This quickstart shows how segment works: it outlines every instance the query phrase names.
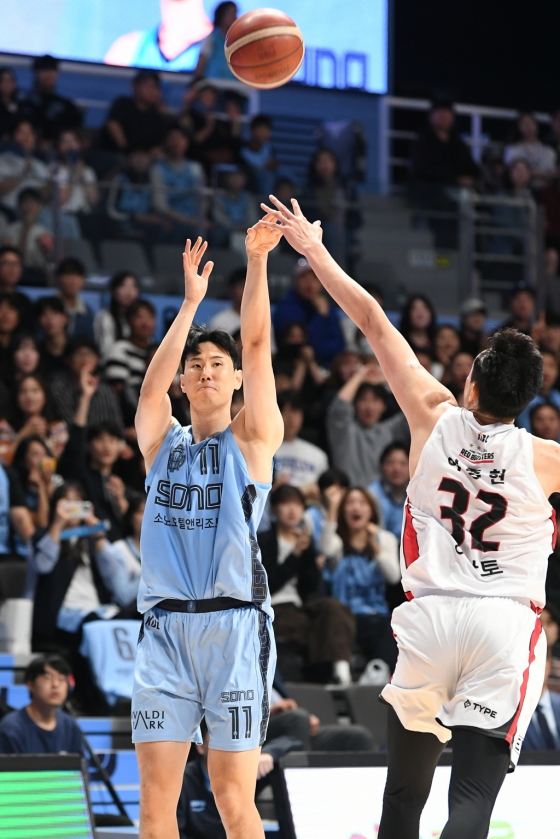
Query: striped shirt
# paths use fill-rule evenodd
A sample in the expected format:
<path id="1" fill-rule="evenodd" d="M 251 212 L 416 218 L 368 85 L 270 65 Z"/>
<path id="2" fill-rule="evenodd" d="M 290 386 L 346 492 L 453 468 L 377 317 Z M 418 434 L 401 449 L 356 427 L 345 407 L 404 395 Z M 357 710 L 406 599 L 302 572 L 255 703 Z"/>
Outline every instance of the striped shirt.
<path id="1" fill-rule="evenodd" d="M 111 386 L 104 382 L 100 382 L 91 400 L 87 421 L 87 426 L 94 426 L 104 421 L 113 421 L 122 429 L 124 425 L 118 398 Z M 71 375 L 61 375 L 54 380 L 51 386 L 51 394 L 59 416 L 69 425 L 73 423 L 81 393 L 79 385 L 75 383 Z"/>
<path id="2" fill-rule="evenodd" d="M 135 345 L 131 341 L 123 339 L 115 342 L 102 362 L 102 375 L 105 381 L 114 383 L 119 382 L 124 382 L 139 390 L 146 372 L 149 348 L 141 348 Z"/>

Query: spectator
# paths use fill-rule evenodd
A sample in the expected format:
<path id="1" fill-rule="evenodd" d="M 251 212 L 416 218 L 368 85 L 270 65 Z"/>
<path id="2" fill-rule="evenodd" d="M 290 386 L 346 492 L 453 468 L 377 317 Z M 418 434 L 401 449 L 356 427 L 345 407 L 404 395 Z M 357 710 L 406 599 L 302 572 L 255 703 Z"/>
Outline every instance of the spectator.
<path id="1" fill-rule="evenodd" d="M 59 64 L 58 60 L 49 55 L 35 57 L 33 64 L 33 71 L 34 89 L 22 103 L 21 108 L 22 112 L 31 122 L 44 140 L 51 143 L 66 129 L 78 129 L 82 123 L 82 114 L 75 104 L 70 100 L 59 95 L 55 92 L 58 81 L 59 71 Z"/>
<path id="2" fill-rule="evenodd" d="M 305 513 L 305 521 L 312 536 L 315 548 L 322 552 L 319 547 L 322 532 L 326 520 L 333 522 L 337 521 L 340 502 L 350 484 L 347 474 L 341 470 L 333 468 L 329 468 L 320 475 L 317 483 L 320 495 L 318 503 L 308 507 Z"/>
<path id="3" fill-rule="evenodd" d="M 15 334 L 20 325 L 20 313 L 14 295 L 0 292 L 0 379 L 4 382 L 9 381 L 13 376 L 13 343 Z"/>
<path id="4" fill-rule="evenodd" d="M 107 214 L 115 224 L 115 231 L 119 236 L 145 239 L 148 244 L 162 240 L 171 229 L 170 222 L 154 210 L 150 176 L 151 158 L 149 153 L 141 149 L 133 149 L 124 162 L 123 169 L 112 178 L 107 203 Z"/>
<path id="5" fill-rule="evenodd" d="M 19 332 L 12 341 L 13 375 L 14 382 L 19 382 L 24 376 L 36 373 L 40 366 L 41 358 L 38 345 L 34 337 L 28 333 L 23 332 Z"/>
<path id="6" fill-rule="evenodd" d="M 82 338 L 71 342 L 67 345 L 64 355 L 65 370 L 63 375 L 58 376 L 53 382 L 51 388 L 53 400 L 60 416 L 71 426 L 81 399 L 83 378 L 93 375 L 99 364 L 99 355 L 96 345 L 88 339 Z M 122 429 L 123 422 L 118 399 L 110 385 L 98 381 L 89 401 L 85 424 L 89 427 L 105 422 L 112 422 Z"/>
<path id="7" fill-rule="evenodd" d="M 98 555 L 105 543 L 105 534 L 101 531 L 77 538 L 68 531 L 81 526 L 94 528 L 100 521 L 89 508 L 83 509 L 87 497 L 79 483 L 67 482 L 58 487 L 52 496 L 48 530 L 36 531 L 30 550 L 30 561 L 38 576 L 33 619 L 34 648 L 58 642 L 75 651 L 79 642 L 79 630 L 85 619 L 112 618 L 119 612 L 118 607 L 110 602 L 110 597 L 102 582 L 98 567 Z"/>
<path id="8" fill-rule="evenodd" d="M 532 288 L 524 285 L 519 285 L 512 291 L 509 302 L 510 318 L 502 324 L 500 328 L 514 328 L 530 336 L 535 318 L 536 308 L 536 301 L 535 294 Z"/>
<path id="9" fill-rule="evenodd" d="M 246 268 L 238 268 L 231 273 L 228 279 L 228 292 L 231 304 L 216 314 L 211 320 L 209 326 L 210 330 L 219 329 L 223 330 L 232 335 L 240 329 L 240 311 L 246 278 Z"/>
<path id="10" fill-rule="evenodd" d="M 486 338 L 484 328 L 487 311 L 484 302 L 476 298 L 468 298 L 461 304 L 460 314 L 461 318 L 460 325 L 460 348 L 462 352 L 465 352 L 475 357 L 484 349 L 486 342 Z"/>
<path id="11" fill-rule="evenodd" d="M 408 441 L 409 435 L 408 426 L 403 415 L 399 412 L 390 418 L 383 421 L 382 417 L 387 407 L 388 393 L 383 385 L 373 384 L 371 380 L 378 381 L 378 366 L 370 364 L 359 369 L 347 382 L 332 401 L 327 412 L 326 425 L 331 455 L 332 464 L 346 472 L 352 484 L 358 486 L 367 486 L 380 478 L 380 456 L 388 444 L 396 440 Z"/>
<path id="12" fill-rule="evenodd" d="M 539 196 L 539 201 L 544 206 L 545 218 L 546 244 L 548 249 L 552 249 L 555 253 L 554 270 L 554 274 L 558 274 L 558 254 L 560 254 L 560 157 L 559 160 L 555 178 L 540 191 Z"/>
<path id="13" fill-rule="evenodd" d="M 33 325 L 33 307 L 29 298 L 23 293 L 17 290 L 17 286 L 22 279 L 23 271 L 23 261 L 21 253 L 18 249 L 10 245 L 5 245 L 0 247 L 0 293 L 7 293 L 12 295 L 17 304 L 20 314 L 20 328 L 31 329 Z"/>
<path id="14" fill-rule="evenodd" d="M 224 96 L 224 108 L 225 116 L 218 116 L 218 92 L 212 85 L 205 82 L 199 87 L 194 89 L 185 96 L 185 111 L 180 117 L 181 124 L 191 123 L 193 140 L 192 157 L 202 163 L 209 178 L 212 174 L 212 167 L 217 164 L 237 164 L 241 142 L 242 114 L 238 96 L 231 93 Z"/>
<path id="15" fill-rule="evenodd" d="M 530 429 L 532 434 L 537 437 L 546 440 L 560 442 L 560 410 L 556 405 L 549 403 L 544 403 L 535 406 L 530 413 Z"/>
<path id="16" fill-rule="evenodd" d="M 361 357 L 356 351 L 347 350 L 335 356 L 330 367 L 330 374 L 324 383 L 324 396 L 325 406 L 328 406 L 337 393 L 356 372 L 361 366 Z"/>
<path id="17" fill-rule="evenodd" d="M 278 402 L 284 423 L 284 439 L 275 456 L 276 478 L 300 488 L 304 494 L 317 495 L 316 485 L 319 477 L 328 467 L 328 458 L 324 451 L 318 447 L 302 439 L 298 436 L 303 424 L 304 414 L 301 398 L 295 392 L 286 392 L 278 395 Z"/>
<path id="18" fill-rule="evenodd" d="M 11 68 L 5 67 L 0 67 L 0 141 L 9 139 L 18 121 L 21 117 L 21 104 L 17 88 L 17 80 L 14 72 Z"/>
<path id="19" fill-rule="evenodd" d="M 40 298 L 37 302 L 36 309 L 37 324 L 41 331 L 43 338 L 39 345 L 39 350 L 41 358 L 41 369 L 50 382 L 58 375 L 66 371 L 65 354 L 68 342 L 66 330 L 69 318 L 65 311 L 61 297 L 53 296 Z"/>
<path id="20" fill-rule="evenodd" d="M 441 186 L 458 186 L 473 187 L 480 176 L 480 169 L 474 161 L 469 148 L 460 138 L 455 129 L 455 115 L 452 103 L 444 100 L 438 100 L 433 103 L 428 116 L 429 127 L 420 137 L 415 145 L 412 164 L 413 178 L 417 183 Z"/>
<path id="21" fill-rule="evenodd" d="M 196 239 L 202 222 L 202 197 L 201 190 L 205 182 L 204 173 L 200 163 L 185 158 L 191 141 L 183 129 L 178 126 L 173 126 L 166 133 L 163 145 L 163 158 L 154 164 L 151 171 L 151 182 L 153 189 L 153 201 L 154 209 L 163 216 L 170 226 L 170 232 L 166 234 L 170 242 L 184 243 L 186 238 Z"/>
<path id="22" fill-rule="evenodd" d="M 75 720 L 69 715 L 61 710 L 68 698 L 72 674 L 69 666 L 65 659 L 56 654 L 48 654 L 34 658 L 28 665 L 24 674 L 24 680 L 30 695 L 30 703 L 21 709 L 13 711 L 5 716 L 0 723 L 0 754 L 79 754 L 85 757 L 81 731 Z"/>
<path id="23" fill-rule="evenodd" d="M 140 539 L 142 523 L 146 500 L 144 495 L 139 494 L 131 498 L 125 517 L 125 537 L 112 543 L 106 543 L 98 556 L 98 565 L 103 580 L 115 603 L 124 608 L 128 607 L 136 611 L 136 604 L 141 571 Z"/>
<path id="24" fill-rule="evenodd" d="M 314 350 L 318 363 L 328 368 L 336 354 L 344 350 L 344 340 L 337 311 L 326 295 L 321 284 L 309 264 L 304 260 L 300 260 L 294 278 L 293 288 L 289 290 L 285 298 L 277 304 L 273 318 L 274 328 L 277 340 L 289 325 L 295 322 L 302 323 L 306 328 L 310 343 Z"/>
<path id="25" fill-rule="evenodd" d="M 426 369 L 430 372 L 440 381 L 446 383 L 449 377 L 449 368 L 453 357 L 459 352 L 461 345 L 460 335 L 454 327 L 448 324 L 444 324 L 437 328 L 434 335 L 433 354 L 435 362 L 430 364 Z M 430 354 L 427 352 L 428 362 L 431 362 Z"/>
<path id="26" fill-rule="evenodd" d="M 199 59 L 194 73 L 195 78 L 226 79 L 230 81 L 234 79 L 225 56 L 225 39 L 228 30 L 237 18 L 238 12 L 236 3 L 226 0 L 226 2 L 219 2 L 214 11 L 213 30 L 204 40 L 201 45 Z"/>
<path id="27" fill-rule="evenodd" d="M 529 113 L 521 113 L 518 118 L 516 128 L 516 140 L 512 145 L 507 145 L 504 151 L 504 160 L 507 166 L 520 157 L 526 160 L 532 171 L 533 181 L 534 186 L 542 186 L 554 177 L 556 165 L 556 155 L 553 149 L 545 145 L 538 139 L 539 131 L 538 123 L 533 115 Z"/>
<path id="28" fill-rule="evenodd" d="M 146 371 L 148 356 L 154 342 L 153 338 L 156 326 L 156 317 L 155 308 L 148 300 L 138 299 L 128 308 L 127 319 L 130 331 L 129 338 L 116 341 L 103 361 L 102 372 L 104 380 L 112 384 L 125 384 L 135 393 L 135 404 L 137 404 L 140 388 Z"/>
<path id="29" fill-rule="evenodd" d="M 401 536 L 403 515 L 410 475 L 409 470 L 409 448 L 400 442 L 394 442 L 385 448 L 380 458 L 381 478 L 369 486 L 368 490 L 378 502 L 382 516 L 383 527 L 394 535 L 400 543 Z"/>
<path id="30" fill-rule="evenodd" d="M 100 145 L 105 149 L 123 152 L 130 152 L 136 148 L 150 153 L 162 144 L 168 120 L 164 112 L 159 74 L 152 70 L 142 69 L 137 72 L 132 82 L 132 97 L 119 97 L 112 104 L 100 137 Z"/>
<path id="31" fill-rule="evenodd" d="M 348 610 L 332 598 L 321 597 L 322 568 L 325 560 L 317 555 L 303 521 L 305 502 L 301 491 L 295 487 L 284 485 L 273 490 L 271 504 L 276 520 L 271 530 L 257 534 L 275 613 L 275 636 L 304 651 L 311 665 L 332 665 L 335 677 L 345 684 L 351 682 L 349 662 L 356 625 Z"/>
<path id="32" fill-rule="evenodd" d="M 321 424 L 322 413 L 320 404 L 322 396 L 323 385 L 328 377 L 328 371 L 317 363 L 314 350 L 309 341 L 309 336 L 303 324 L 299 323 L 294 323 L 287 326 L 280 338 L 276 356 L 276 360 L 279 364 L 283 362 L 290 367 L 291 375 L 290 388 L 299 393 L 304 401 L 306 424 L 311 426 L 311 430 Z"/>
<path id="33" fill-rule="evenodd" d="M 547 658 L 543 688 L 539 702 L 531 718 L 522 746 L 523 751 L 538 750 L 560 750 L 560 695 L 550 691 L 548 683 L 551 675 L 553 653 L 553 649 L 549 646 L 547 650 Z"/>
<path id="34" fill-rule="evenodd" d="M 44 439 L 36 434 L 22 438 L 15 451 L 12 464 L 14 472 L 17 473 L 20 483 L 24 491 L 26 504 L 31 514 L 35 527 L 47 528 L 49 515 L 51 497 L 58 481 L 54 480 L 57 462 Z"/>
<path id="35" fill-rule="evenodd" d="M 87 233 L 87 224 L 88 218 L 100 200 L 96 174 L 93 168 L 85 163 L 82 155 L 83 149 L 82 139 L 78 131 L 67 129 L 61 133 L 57 139 L 57 161 L 51 164 L 51 173 L 57 188 L 57 198 L 61 212 L 61 225 L 63 238 L 76 239 Z"/>
<path id="36" fill-rule="evenodd" d="M 214 225 L 210 232 L 210 240 L 212 245 L 216 247 L 229 247 L 231 243 L 231 234 L 235 232 L 246 234 L 247 229 L 253 225 L 258 217 L 258 213 L 256 203 L 246 188 L 246 175 L 240 170 L 233 170 L 224 175 L 224 189 L 215 193 L 212 205 L 212 214 Z"/>
<path id="37" fill-rule="evenodd" d="M 458 405 L 462 407 L 463 403 L 465 385 L 468 377 L 471 371 L 474 359 L 471 355 L 463 352 L 458 352 L 452 360 L 449 369 L 449 377 L 447 386 L 456 399 Z"/>
<path id="38" fill-rule="evenodd" d="M 122 430 L 114 423 L 105 421 L 87 429 L 86 422 L 90 404 L 98 382 L 85 371 L 82 375 L 82 392 L 66 448 L 59 462 L 59 473 L 68 481 L 79 481 L 84 488 L 88 499 L 92 502 L 95 514 L 101 521 L 109 521 L 110 526 L 108 537 L 111 542 L 125 537 L 125 516 L 128 510 L 130 494 L 123 482 L 113 471 L 124 446 Z"/>
<path id="39" fill-rule="evenodd" d="M 15 538 L 19 538 L 21 543 L 26 544 L 32 537 L 35 529 L 30 512 L 26 505 L 25 495 L 17 474 L 12 468 L 3 466 L 0 464 L 0 561 L 12 559 L 16 556 Z"/>
<path id="40" fill-rule="evenodd" d="M 407 300 L 402 312 L 399 328 L 401 333 L 415 351 L 425 351 L 432 355 L 434 348 L 434 342 L 437 316 L 432 303 L 425 295 L 418 294 L 411 297 Z"/>
<path id="41" fill-rule="evenodd" d="M 23 261 L 26 268 L 33 271 L 32 275 L 36 285 L 46 285 L 46 278 L 45 273 L 48 268 L 54 252 L 54 240 L 51 231 L 38 220 L 44 208 L 42 196 L 35 188 L 25 188 L 19 193 L 18 200 L 19 220 L 10 223 L 6 228 L 3 235 L 4 244 L 11 245 L 17 248 L 23 255 Z M 28 281 L 32 280 L 28 269 Z"/>
<path id="42" fill-rule="evenodd" d="M 274 191 L 281 201 L 285 200 L 278 195 L 278 184 L 276 184 L 278 164 L 272 143 L 272 122 L 269 116 L 261 114 L 252 118 L 250 125 L 250 137 L 241 149 L 240 156 L 246 167 L 249 174 L 248 188 L 254 193 L 265 197 Z M 296 194 L 291 191 L 288 200 Z"/>
<path id="43" fill-rule="evenodd" d="M 77 259 L 70 257 L 64 259 L 59 263 L 56 273 L 56 278 L 60 296 L 64 306 L 65 311 L 68 316 L 67 333 L 70 338 L 85 337 L 93 340 L 93 314 L 80 294 L 85 282 L 86 271 L 82 263 Z"/>
<path id="44" fill-rule="evenodd" d="M 344 183 L 341 177 L 338 159 L 332 150 L 324 148 L 317 151 L 310 162 L 306 189 L 301 200 L 303 212 L 312 218 L 321 220 L 323 232 L 323 243 L 338 261 L 345 265 L 350 253 L 351 233 L 362 225 L 362 215 L 357 207 L 358 197 L 351 185 Z"/>
<path id="45" fill-rule="evenodd" d="M 524 411 L 519 416 L 516 421 L 516 425 L 529 431 L 531 426 L 531 422 L 530 418 L 532 409 L 536 406 L 549 403 L 560 410 L 560 390 L 556 387 L 560 372 L 560 368 L 556 354 L 547 350 L 542 350 L 543 366 L 543 380 L 541 388 L 538 395 L 532 400 Z"/>
<path id="46" fill-rule="evenodd" d="M 18 148 L 11 151 L 6 151 L 0 154 L 0 204 L 9 211 L 13 218 L 17 209 L 17 200 L 21 191 L 26 188 L 32 188 L 40 190 L 42 194 L 46 196 L 49 174 L 48 167 L 35 156 L 37 141 L 35 129 L 28 119 L 21 119 L 14 129 L 11 137 L 13 144 Z"/>
<path id="47" fill-rule="evenodd" d="M 396 664 L 397 648 L 391 629 L 389 608 L 386 600 L 385 589 L 386 584 L 396 584 L 400 579 L 400 572 L 397 537 L 379 526 L 379 512 L 373 497 L 363 488 L 349 488 L 341 500 L 336 530 L 331 526 L 324 530 L 321 546 L 326 552 L 328 560 L 336 565 L 332 574 L 332 591 L 334 596 L 348 607 L 356 617 L 356 642 L 368 660 L 379 658 L 386 662 L 392 672 Z"/>
<path id="48" fill-rule="evenodd" d="M 3 462 L 11 463 L 15 450 L 23 438 L 32 435 L 39 435 L 51 449 L 56 457 L 60 456 L 68 439 L 68 428 L 65 422 L 58 417 L 51 403 L 50 395 L 46 385 L 36 374 L 31 374 L 21 378 L 17 384 L 15 391 L 14 407 L 10 418 L 11 422 L 1 420 L 1 436 L 0 449 Z"/>
<path id="49" fill-rule="evenodd" d="M 139 291 L 138 279 L 133 273 L 126 271 L 120 271 L 112 276 L 108 286 L 110 294 L 110 303 L 108 308 L 102 309 L 97 312 L 94 319 L 94 333 L 96 343 L 102 358 L 106 356 L 116 341 L 129 338 L 130 334 L 130 328 L 127 318 L 127 313 L 131 305 L 138 299 Z"/>

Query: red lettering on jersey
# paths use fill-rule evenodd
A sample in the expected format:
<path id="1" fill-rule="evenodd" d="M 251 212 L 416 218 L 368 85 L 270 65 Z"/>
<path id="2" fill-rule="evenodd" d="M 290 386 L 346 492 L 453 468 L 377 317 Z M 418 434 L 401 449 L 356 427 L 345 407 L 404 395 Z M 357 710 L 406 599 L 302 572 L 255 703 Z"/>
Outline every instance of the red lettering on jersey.
<path id="1" fill-rule="evenodd" d="M 405 507 L 405 523 L 403 535 L 403 552 L 405 563 L 407 568 L 415 561 L 419 558 L 419 549 L 416 531 L 414 527 L 413 518 L 410 509 L 410 502 L 407 500 Z"/>

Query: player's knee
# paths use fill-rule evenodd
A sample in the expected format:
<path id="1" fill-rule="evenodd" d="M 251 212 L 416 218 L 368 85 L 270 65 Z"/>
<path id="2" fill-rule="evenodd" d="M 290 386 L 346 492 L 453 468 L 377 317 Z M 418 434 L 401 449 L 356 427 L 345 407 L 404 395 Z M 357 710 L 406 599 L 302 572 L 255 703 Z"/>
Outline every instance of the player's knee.
<path id="1" fill-rule="evenodd" d="M 383 800 L 383 806 L 389 808 L 395 813 L 399 813 L 406 816 L 420 815 L 427 800 L 430 790 L 430 785 L 415 784 L 411 786 L 407 785 L 396 786 L 392 788 L 388 785 L 385 790 Z"/>
<path id="2" fill-rule="evenodd" d="M 254 800 L 253 796 L 247 794 L 243 788 L 238 784 L 229 780 L 221 780 L 216 783 L 212 782 L 212 787 L 216 804 L 225 825 L 231 828 L 242 822 L 246 815 L 249 808 L 254 805 Z"/>

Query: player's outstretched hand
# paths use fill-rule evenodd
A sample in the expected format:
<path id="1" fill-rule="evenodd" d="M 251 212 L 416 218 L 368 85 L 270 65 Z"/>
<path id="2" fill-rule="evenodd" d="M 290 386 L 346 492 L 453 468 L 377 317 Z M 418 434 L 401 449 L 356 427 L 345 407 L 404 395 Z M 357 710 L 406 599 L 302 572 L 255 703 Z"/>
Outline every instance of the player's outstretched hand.
<path id="1" fill-rule="evenodd" d="M 213 268 L 213 262 L 207 262 L 200 274 L 199 269 L 201 260 L 207 248 L 207 242 L 198 237 L 195 243 L 191 247 L 191 239 L 187 240 L 183 257 L 183 263 L 185 282 L 185 300 L 198 306 L 204 297 L 207 291 L 209 277 Z"/>
<path id="2" fill-rule="evenodd" d="M 307 252 L 312 246 L 322 242 L 323 231 L 319 220 L 311 223 L 304 216 L 296 199 L 291 199 L 293 213 L 273 195 L 268 196 L 277 209 L 272 209 L 262 202 L 261 207 L 268 215 L 272 217 L 270 221 L 264 220 L 260 223 L 270 228 L 279 227 L 289 244 L 297 251 L 305 256 Z"/>
<path id="3" fill-rule="evenodd" d="M 274 224 L 274 216 L 267 214 L 264 218 L 252 227 L 248 229 L 245 243 L 248 256 L 263 256 L 270 252 L 278 243 L 282 235 L 279 225 Z M 265 222 L 271 222 L 271 226 L 265 226 Z"/>

